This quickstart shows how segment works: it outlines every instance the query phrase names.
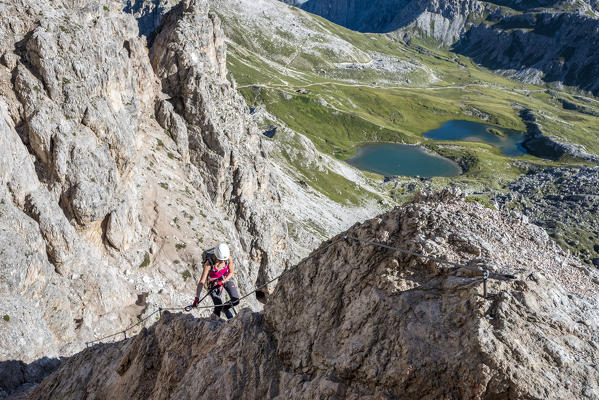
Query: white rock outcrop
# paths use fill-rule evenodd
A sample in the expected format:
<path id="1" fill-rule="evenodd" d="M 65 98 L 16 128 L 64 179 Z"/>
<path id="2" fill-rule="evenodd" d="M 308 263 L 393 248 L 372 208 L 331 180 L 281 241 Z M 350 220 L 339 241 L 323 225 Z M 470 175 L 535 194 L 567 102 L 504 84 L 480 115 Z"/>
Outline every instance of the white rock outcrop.
<path id="1" fill-rule="evenodd" d="M 249 180 L 254 159 L 230 152 L 232 146 L 243 147 L 245 154 L 261 158 L 259 139 L 253 130 L 240 128 L 239 136 L 226 136 L 224 129 L 209 131 L 195 126 L 214 118 L 213 125 L 220 127 L 219 117 L 236 126 L 244 113 L 243 104 L 226 79 L 225 52 L 221 30 L 207 30 L 219 23 L 204 7 L 190 11 L 199 24 L 189 26 L 190 42 L 181 42 L 180 56 L 218 60 L 215 71 L 201 68 L 203 86 L 195 88 L 196 101 L 213 87 L 216 92 L 209 104 L 193 103 L 195 120 L 191 124 L 166 106 L 156 112 L 156 104 L 162 102 L 160 74 L 155 75 L 144 37 L 139 37 L 136 21 L 112 2 L 42 2 L 17 1 L 0 4 L 0 12 L 13 18 L 0 22 L 2 64 L 0 68 L 0 208 L 0 243 L 2 284 L 0 288 L 0 315 L 6 317 L 0 328 L 3 343 L 0 360 L 13 359 L 32 361 L 39 357 L 66 354 L 81 348 L 85 342 L 130 325 L 143 313 L 161 305 L 183 305 L 193 297 L 197 266 L 202 250 L 221 240 L 231 242 L 239 267 L 239 287 L 253 287 L 259 273 L 271 267 L 262 254 L 278 258 L 276 268 L 283 267 L 286 235 L 285 221 L 275 213 L 261 214 L 259 209 L 270 210 L 277 192 L 263 175 Z M 205 139 L 225 148 L 216 159 L 211 154 L 195 154 L 194 163 L 189 163 L 188 126 L 196 145 Z M 218 107 L 233 100 L 236 105 L 226 117 Z M 219 202 L 205 187 L 220 186 Z M 141 293 L 148 297 L 145 305 L 134 304 Z M 196 43 L 209 39 L 205 47 L 191 45 L 192 32 Z M 218 166 L 227 161 L 227 166 L 210 171 L 206 166 Z M 256 203 L 258 187 L 266 194 Z M 163 133 L 164 128 L 172 132 L 174 141 Z M 171 197 L 159 192 L 169 189 Z"/>

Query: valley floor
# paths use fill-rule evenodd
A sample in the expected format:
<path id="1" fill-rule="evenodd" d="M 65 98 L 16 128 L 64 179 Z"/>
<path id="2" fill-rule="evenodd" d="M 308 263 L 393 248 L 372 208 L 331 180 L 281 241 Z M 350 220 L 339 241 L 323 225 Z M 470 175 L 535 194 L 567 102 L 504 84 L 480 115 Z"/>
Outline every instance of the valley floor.
<path id="1" fill-rule="evenodd" d="M 581 169 L 599 163 L 599 100 L 591 95 L 569 88 L 528 84 L 501 75 L 478 65 L 470 59 L 428 40 L 411 39 L 409 44 L 389 35 L 354 32 L 275 0 L 261 0 L 250 5 L 245 2 L 212 2 L 212 8 L 223 18 L 230 58 L 228 62 L 231 75 L 249 106 L 256 110 L 256 120 L 264 130 L 280 129 L 272 139 L 282 160 L 288 164 L 300 180 L 333 200 L 341 203 L 360 204 L 371 199 L 394 203 L 408 199 L 414 191 L 440 188 L 458 185 L 481 201 L 491 204 L 490 200 L 510 191 L 510 184 L 533 170 L 557 167 Z M 406 177 L 387 178 L 369 173 L 343 173 L 344 167 L 331 168 L 352 156 L 360 145 L 386 142 L 417 144 L 459 163 L 465 173 L 456 178 L 434 178 L 425 180 Z M 428 140 L 421 135 L 451 120 L 466 120 L 524 132 L 530 136 L 526 148 L 533 153 L 518 157 L 505 156 L 495 147 L 481 143 L 457 141 L 452 142 Z M 589 243 L 599 242 L 599 237 L 589 227 L 579 231 L 569 229 L 562 244 L 578 254 L 583 248 L 568 243 L 586 243 L 584 249 L 591 253 L 581 258 L 591 264 L 595 251 Z M 306 141 L 297 139 L 299 135 L 309 139 L 317 151 L 305 154 Z M 595 221 L 591 218 L 585 221 L 585 226 L 592 226 Z M 357 175 L 362 175 L 361 183 L 354 180 Z M 530 208 L 512 205 L 527 212 Z M 564 206 L 564 214 L 574 211 Z M 327 157 L 325 163 L 318 162 L 321 157 Z"/>

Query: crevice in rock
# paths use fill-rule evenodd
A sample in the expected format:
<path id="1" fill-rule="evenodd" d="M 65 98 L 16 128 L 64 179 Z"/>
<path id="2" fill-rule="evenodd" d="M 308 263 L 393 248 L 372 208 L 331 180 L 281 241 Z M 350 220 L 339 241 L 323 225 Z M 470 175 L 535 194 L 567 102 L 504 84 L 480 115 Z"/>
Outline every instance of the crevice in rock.
<path id="1" fill-rule="evenodd" d="M 164 7 L 159 7 L 156 9 L 161 15 L 159 23 L 154 26 L 152 30 L 144 33 L 144 29 L 141 26 L 144 17 L 148 17 L 149 14 L 139 18 L 137 18 L 138 24 L 140 28 L 140 35 L 146 35 L 148 48 L 150 52 L 156 38 L 164 28 L 167 24 L 169 18 L 178 18 L 176 17 L 172 17 L 173 15 L 177 16 L 181 14 L 185 6 L 184 1 L 180 1 L 178 4 L 171 8 L 168 12 L 164 13 Z"/>
<path id="2" fill-rule="evenodd" d="M 146 36 L 149 47 L 155 37 L 165 15 L 166 8 L 164 6 L 164 2 L 157 0 L 146 1 L 142 0 L 127 0 L 122 11 L 129 14 L 133 15 L 136 19 L 140 36 Z"/>
<path id="3" fill-rule="evenodd" d="M 114 246 L 112 244 L 108 238 L 107 234 L 109 222 L 111 214 L 109 212 L 102 220 L 100 225 L 101 229 L 101 233 L 102 243 L 103 243 L 105 247 L 113 249 L 118 251 L 118 249 Z"/>
<path id="4" fill-rule="evenodd" d="M 22 120 L 18 120 L 20 121 L 15 121 L 15 129 L 20 138 L 23 143 L 27 148 L 30 154 L 34 153 L 33 152 L 31 148 L 29 139 L 26 125 L 24 121 Z"/>
<path id="5" fill-rule="evenodd" d="M 62 193 L 59 200 L 58 205 L 67 219 L 72 225 L 72 221 L 77 221 L 77 220 L 71 206 L 69 199 L 72 198 L 72 193 L 74 188 L 70 187 L 66 192 Z M 103 236 L 104 238 L 104 231 Z"/>
<path id="6" fill-rule="evenodd" d="M 45 243 L 45 249 L 48 262 L 54 267 L 54 270 L 57 274 L 62 276 L 53 250 L 50 242 L 46 236 L 48 234 L 41 229 L 40 230 Z M 22 209 L 23 212 L 32 219 L 39 225 L 41 218 L 36 206 L 32 202 L 32 197 L 30 194 L 25 197 L 25 203 Z"/>
<path id="7" fill-rule="evenodd" d="M 33 156 L 35 171 L 39 181 L 47 185 L 50 180 L 48 169 L 44 165 L 31 146 L 29 138 L 27 114 L 25 113 L 27 103 L 16 86 L 17 68 L 13 68 L 11 80 L 12 89 L 21 105 L 22 112 L 21 119 L 15 123 L 15 128 L 22 142 L 29 154 Z M 26 52 L 25 45 L 33 33 L 31 30 L 22 40 L 15 45 L 15 52 L 19 57 L 19 64 L 26 68 L 40 83 L 43 88 L 45 95 L 48 96 L 48 89 L 43 79 L 31 63 L 25 57 Z M 52 138 L 50 155 L 53 149 L 54 141 Z"/>
<path id="8" fill-rule="evenodd" d="M 27 33 L 23 39 L 15 44 L 15 49 L 14 53 L 19 57 L 18 63 L 24 67 L 40 82 L 45 93 L 48 97 L 49 91 L 47 85 L 45 81 L 42 76 L 31 62 L 26 57 L 28 50 L 26 49 L 26 45 L 33 36 L 34 30 L 32 30 Z M 14 87 L 14 80 L 17 68 L 13 69 L 13 89 Z M 23 100 L 20 97 L 18 91 L 14 91 L 19 99 L 23 104 Z"/>
<path id="9" fill-rule="evenodd" d="M 131 58 L 132 53 L 131 52 L 131 47 L 130 42 L 129 40 L 125 40 L 123 44 L 123 48 L 127 51 L 129 59 L 130 58 Z"/>

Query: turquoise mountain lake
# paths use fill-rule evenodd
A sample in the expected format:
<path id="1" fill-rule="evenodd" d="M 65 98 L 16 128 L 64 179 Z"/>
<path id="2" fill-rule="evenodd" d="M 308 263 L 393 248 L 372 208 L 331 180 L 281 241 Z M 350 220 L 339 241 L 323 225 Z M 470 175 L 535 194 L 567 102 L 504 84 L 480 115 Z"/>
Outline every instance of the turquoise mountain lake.
<path id="1" fill-rule="evenodd" d="M 454 120 L 447 122 L 437 129 L 426 132 L 423 137 L 434 140 L 463 141 L 470 141 L 487 143 L 499 148 L 503 154 L 510 156 L 521 156 L 528 153 L 522 145 L 526 137 L 524 132 L 508 129 L 486 124 L 461 120 Z M 491 130 L 499 131 L 501 135 L 493 134 Z"/>
<path id="2" fill-rule="evenodd" d="M 358 149 L 357 154 L 346 161 L 348 163 L 362 170 L 376 173 L 381 175 L 390 176 L 400 175 L 405 176 L 434 177 L 439 176 L 447 177 L 460 175 L 461 171 L 460 167 L 454 162 L 441 156 L 429 153 L 417 146 L 398 144 L 379 144 L 375 145 L 362 146 Z"/>

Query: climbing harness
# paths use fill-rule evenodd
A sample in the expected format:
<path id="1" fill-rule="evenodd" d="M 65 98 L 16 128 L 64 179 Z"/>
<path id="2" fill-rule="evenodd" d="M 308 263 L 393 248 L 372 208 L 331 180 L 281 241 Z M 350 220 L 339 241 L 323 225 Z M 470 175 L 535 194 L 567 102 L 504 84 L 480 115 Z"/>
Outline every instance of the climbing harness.
<path id="1" fill-rule="evenodd" d="M 489 271 L 490 264 L 479 264 L 477 266 L 462 264 L 419 253 L 373 241 L 346 235 L 333 240 L 323 247 L 316 250 L 303 260 L 304 261 L 312 258 L 337 243 L 344 241 L 349 244 L 355 242 L 391 250 L 414 256 L 428 259 L 435 262 L 445 264 L 479 273 L 482 277 L 484 298 L 488 297 L 487 288 L 487 283 L 488 279 L 504 280 L 517 280 L 517 275 L 497 273 Z M 162 311 L 190 311 L 194 308 L 199 309 L 205 309 L 214 308 L 214 305 L 210 306 L 199 306 L 193 307 L 190 305 L 185 307 L 165 308 L 161 307 L 136 323 L 125 329 L 116 333 L 101 338 L 86 342 L 86 347 L 103 341 L 122 334 L 127 338 L 127 332 L 135 328 L 154 315 L 157 314 L 161 316 Z M 263 284 L 258 286 L 238 299 L 239 302 L 244 299 L 258 292 L 263 288 L 287 274 L 303 263 L 299 263 L 294 266 L 285 270 L 279 275 L 275 277 Z M 236 316 L 237 314 L 234 308 L 231 299 L 219 306 L 230 305 Z M 205 299 L 214 289 L 220 286 L 215 285 L 198 303 Z M 228 270 L 228 262 L 226 267 Z"/>

